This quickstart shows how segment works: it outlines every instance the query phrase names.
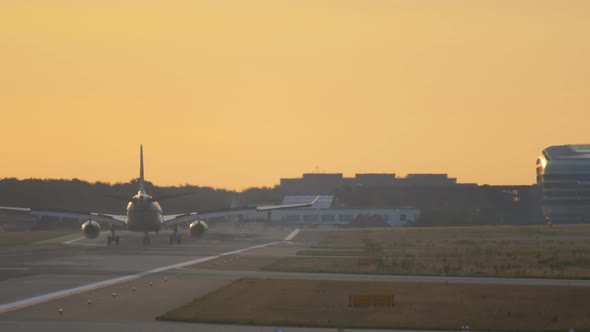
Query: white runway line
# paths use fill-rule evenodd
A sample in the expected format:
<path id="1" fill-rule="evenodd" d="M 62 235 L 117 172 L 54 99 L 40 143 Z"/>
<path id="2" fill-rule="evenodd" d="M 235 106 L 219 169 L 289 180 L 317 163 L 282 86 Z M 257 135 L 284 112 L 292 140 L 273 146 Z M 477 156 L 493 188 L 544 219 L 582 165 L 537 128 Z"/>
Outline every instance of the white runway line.
<path id="1" fill-rule="evenodd" d="M 286 237 L 283 241 L 290 241 L 292 240 L 299 234 L 300 230 L 301 229 L 296 229 Z"/>
<path id="2" fill-rule="evenodd" d="M 56 299 L 65 297 L 116 284 L 137 279 L 149 275 L 172 269 L 184 267 L 216 259 L 225 256 L 239 253 L 254 249 L 261 248 L 285 242 L 285 240 L 273 242 L 246 248 L 224 253 L 214 256 L 210 256 L 158 268 L 131 275 L 124 276 L 73 288 L 46 294 L 1 305 L 0 306 L 0 314 Z M 288 236 L 287 238 L 296 236 L 299 230 L 297 229 Z"/>

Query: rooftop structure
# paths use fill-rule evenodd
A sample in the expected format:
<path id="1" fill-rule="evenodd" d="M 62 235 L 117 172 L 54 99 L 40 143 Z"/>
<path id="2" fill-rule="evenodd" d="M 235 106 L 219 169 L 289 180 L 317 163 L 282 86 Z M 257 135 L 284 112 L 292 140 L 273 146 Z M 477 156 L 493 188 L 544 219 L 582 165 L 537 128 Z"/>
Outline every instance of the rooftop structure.
<path id="1" fill-rule="evenodd" d="M 408 174 L 405 179 L 405 183 L 412 185 L 453 185 L 457 183 L 456 178 L 449 178 L 447 174 Z"/>
<path id="2" fill-rule="evenodd" d="M 304 173 L 301 178 L 280 178 L 280 185 L 288 194 L 310 195 L 315 193 L 325 195 L 329 195 L 334 193 L 335 189 L 345 186 L 360 187 L 381 187 L 408 186 L 442 186 L 457 185 L 457 180 L 454 178 L 449 178 L 447 174 L 442 173 L 438 174 L 409 174 L 404 178 L 398 178 L 395 173 L 357 173 L 354 177 L 350 178 L 344 177 L 342 173 Z"/>

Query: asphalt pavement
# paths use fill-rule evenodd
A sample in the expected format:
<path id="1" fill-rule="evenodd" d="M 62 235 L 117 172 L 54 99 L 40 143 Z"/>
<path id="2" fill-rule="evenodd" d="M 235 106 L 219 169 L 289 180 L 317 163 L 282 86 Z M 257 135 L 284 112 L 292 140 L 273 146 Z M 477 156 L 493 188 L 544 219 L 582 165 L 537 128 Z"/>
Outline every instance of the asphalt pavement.
<path id="1" fill-rule="evenodd" d="M 214 228 L 202 238 L 190 238 L 185 230 L 181 245 L 167 243 L 169 232 L 165 231 L 152 237 L 150 246 L 142 246 L 142 234 L 121 232 L 121 246 L 107 247 L 104 236 L 91 240 L 70 237 L 35 245 L 0 248 L 0 331 L 101 331 L 108 330 L 147 331 L 338 331 L 334 329 L 197 324 L 154 321 L 155 317 L 220 288 L 242 277 L 327 280 L 451 283 L 518 285 L 549 285 L 590 287 L 590 280 L 521 279 L 517 278 L 478 278 L 437 276 L 398 276 L 351 274 L 269 272 L 255 269 L 231 270 L 208 268 L 206 262 L 215 262 L 217 258 L 243 256 L 279 257 L 293 254 L 299 249 L 293 229 L 265 228 L 257 224 Z"/>

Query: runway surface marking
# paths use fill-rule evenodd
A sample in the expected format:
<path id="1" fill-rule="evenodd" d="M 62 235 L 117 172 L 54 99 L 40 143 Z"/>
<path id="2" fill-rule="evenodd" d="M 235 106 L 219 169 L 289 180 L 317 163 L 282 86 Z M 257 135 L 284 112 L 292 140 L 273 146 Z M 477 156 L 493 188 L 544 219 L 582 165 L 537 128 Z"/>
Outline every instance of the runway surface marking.
<path id="1" fill-rule="evenodd" d="M 301 229 L 295 229 L 294 231 L 287 236 L 284 240 L 285 241 L 290 241 L 292 240 L 299 234 L 300 230 Z"/>
<path id="2" fill-rule="evenodd" d="M 56 299 L 61 298 L 120 283 L 137 279 L 149 275 L 173 269 L 201 263 L 216 259 L 225 256 L 274 245 L 283 243 L 287 240 L 277 241 L 228 252 L 213 256 L 204 257 L 154 269 L 131 275 L 124 276 L 90 284 L 29 298 L 1 305 L 0 306 L 0 314 Z M 293 238 L 300 232 L 297 228 L 284 239 Z"/>

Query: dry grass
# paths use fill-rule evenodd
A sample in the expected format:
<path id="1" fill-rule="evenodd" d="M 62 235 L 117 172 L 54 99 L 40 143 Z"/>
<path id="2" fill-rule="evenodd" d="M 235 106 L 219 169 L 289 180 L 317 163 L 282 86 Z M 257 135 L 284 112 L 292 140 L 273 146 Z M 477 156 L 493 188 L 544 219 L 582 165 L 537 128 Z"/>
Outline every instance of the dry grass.
<path id="1" fill-rule="evenodd" d="M 450 285 L 440 284 L 363 282 L 299 280 L 243 279 L 159 317 L 166 320 L 246 324 L 355 328 L 440 329 L 457 329 L 466 321 L 475 330 L 549 331 L 564 331 L 572 327 L 577 331 L 590 330 L 590 288 L 543 286 Z M 395 293 L 395 307 L 352 308 L 348 306 L 348 296 L 355 292 L 386 293 Z"/>
<path id="2" fill-rule="evenodd" d="M 304 241 L 308 236 L 316 238 L 318 232 L 324 237 L 309 250 L 302 251 L 297 254 L 306 257 L 286 258 L 267 266 L 266 270 L 283 271 L 397 274 L 422 275 L 492 276 L 509 277 L 572 278 L 586 279 L 590 277 L 590 225 L 576 225 L 574 226 L 556 226 L 549 228 L 542 226 L 475 227 L 449 228 L 410 228 L 375 230 L 353 230 L 317 232 L 313 235 L 303 231 L 301 236 Z"/>
<path id="3" fill-rule="evenodd" d="M 71 229 L 66 231 L 61 230 L 56 231 L 41 231 L 19 232 L 0 232 L 0 246 L 21 245 L 25 245 L 40 241 L 46 240 L 52 238 L 67 235 L 72 233 Z"/>

